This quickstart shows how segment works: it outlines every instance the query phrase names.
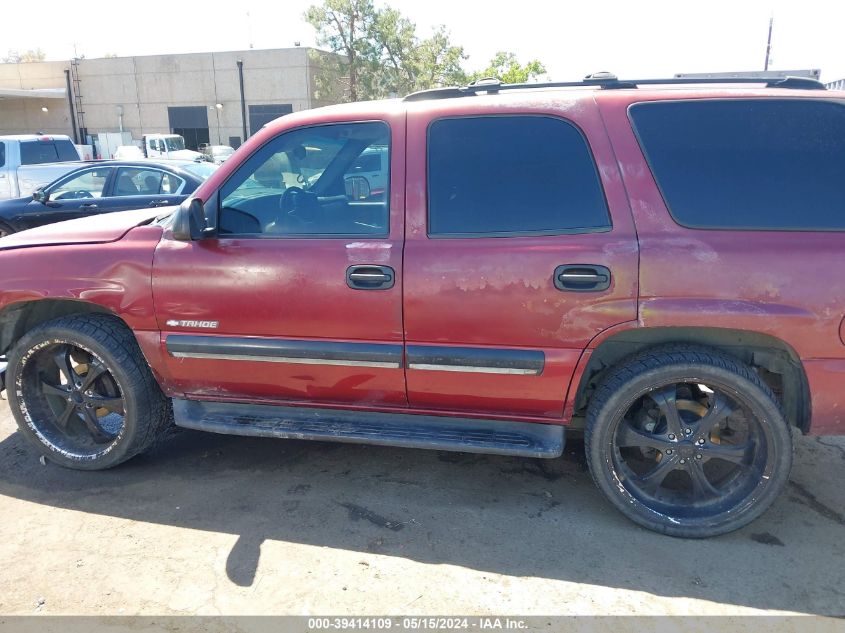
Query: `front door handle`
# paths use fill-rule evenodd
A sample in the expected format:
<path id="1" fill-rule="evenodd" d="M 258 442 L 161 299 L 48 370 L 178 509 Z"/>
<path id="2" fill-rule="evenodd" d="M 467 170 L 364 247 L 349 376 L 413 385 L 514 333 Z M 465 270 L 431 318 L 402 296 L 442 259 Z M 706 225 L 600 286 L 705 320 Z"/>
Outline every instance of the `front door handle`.
<path id="1" fill-rule="evenodd" d="M 150 203 L 149 206 L 154 207 L 161 206 L 165 206 L 169 204 L 169 200 L 164 199 L 162 200 L 155 200 Z"/>
<path id="2" fill-rule="evenodd" d="M 596 265 L 582 265 L 566 265 L 558 266 L 554 272 L 554 286 L 560 290 L 582 292 L 595 292 L 607 290 L 610 286 L 611 280 L 611 272 L 607 267 Z"/>
<path id="3" fill-rule="evenodd" d="M 79 209 L 90 210 L 94 210 L 98 209 L 98 205 L 93 203 L 88 203 L 80 205 Z"/>
<path id="4" fill-rule="evenodd" d="M 388 289 L 393 287 L 395 282 L 395 273 L 393 269 L 387 266 L 367 265 L 357 265 L 348 267 L 346 274 L 346 281 L 348 286 L 353 289 L 369 290 L 384 289 Z"/>

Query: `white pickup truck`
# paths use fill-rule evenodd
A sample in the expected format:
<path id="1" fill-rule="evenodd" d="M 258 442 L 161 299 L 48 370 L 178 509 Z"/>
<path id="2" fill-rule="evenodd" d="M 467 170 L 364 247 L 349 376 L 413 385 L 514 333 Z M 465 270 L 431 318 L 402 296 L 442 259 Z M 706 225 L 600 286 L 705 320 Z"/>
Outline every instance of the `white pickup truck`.
<path id="1" fill-rule="evenodd" d="M 68 136 L 58 135 L 14 135 L 12 136 L 0 136 L 0 199 L 26 197 L 40 187 L 46 185 L 79 166 L 80 156 L 74 144 Z"/>

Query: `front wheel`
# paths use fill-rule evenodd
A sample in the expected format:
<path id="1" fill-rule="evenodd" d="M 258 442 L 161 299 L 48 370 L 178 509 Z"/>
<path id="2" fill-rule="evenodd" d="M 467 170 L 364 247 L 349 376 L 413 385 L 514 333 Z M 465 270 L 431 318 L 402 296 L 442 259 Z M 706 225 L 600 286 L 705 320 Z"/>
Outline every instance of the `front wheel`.
<path id="1" fill-rule="evenodd" d="M 588 463 L 595 482 L 611 502 L 628 518 L 650 529 L 674 536 L 704 538 L 736 530 L 763 514 L 786 485 L 792 463 L 792 442 L 790 430 L 775 396 L 751 368 L 730 356 L 702 348 L 676 346 L 652 350 L 636 355 L 610 371 L 590 402 L 585 439 Z"/>
<path id="2" fill-rule="evenodd" d="M 21 432 L 50 460 L 69 468 L 92 470 L 112 467 L 148 449 L 165 434 L 172 421 L 170 404 L 155 381 L 131 331 L 116 318 L 105 315 L 81 315 L 60 318 L 36 327 L 21 338 L 10 355 L 6 385 L 11 408 Z"/>

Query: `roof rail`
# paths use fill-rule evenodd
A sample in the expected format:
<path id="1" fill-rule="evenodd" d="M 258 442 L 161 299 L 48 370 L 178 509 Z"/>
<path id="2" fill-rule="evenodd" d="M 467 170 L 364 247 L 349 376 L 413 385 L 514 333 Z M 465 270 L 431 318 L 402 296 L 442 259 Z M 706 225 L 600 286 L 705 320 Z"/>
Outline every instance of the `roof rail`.
<path id="1" fill-rule="evenodd" d="M 476 95 L 480 93 L 496 94 L 502 91 L 546 88 L 597 87 L 601 89 L 634 89 L 640 86 L 655 85 L 745 84 L 763 84 L 768 88 L 781 88 L 811 90 L 826 90 L 825 85 L 818 80 L 802 77 L 789 77 L 770 79 L 756 77 L 688 78 L 621 80 L 611 73 L 602 72 L 587 76 L 582 81 L 508 84 L 504 84 L 494 78 L 485 78 L 461 87 L 438 88 L 420 91 L 409 94 L 402 100 L 408 102 L 441 99 Z"/>

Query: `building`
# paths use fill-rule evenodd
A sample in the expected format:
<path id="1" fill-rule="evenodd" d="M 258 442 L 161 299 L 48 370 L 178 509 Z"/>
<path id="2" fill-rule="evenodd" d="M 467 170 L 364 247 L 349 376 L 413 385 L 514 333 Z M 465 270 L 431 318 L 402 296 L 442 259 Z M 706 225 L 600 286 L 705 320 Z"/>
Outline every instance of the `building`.
<path id="1" fill-rule="evenodd" d="M 67 134 L 83 144 L 90 144 L 95 135 L 102 132 L 129 132 L 135 140 L 147 133 L 177 133 L 185 137 L 187 146 L 194 149 L 201 143 L 238 145 L 269 121 L 287 113 L 325 104 L 314 100 L 314 80 L 318 58 L 307 47 L 281 49 L 87 59 L 11 64 L 0 64 L 0 134 L 40 133 Z"/>
<path id="2" fill-rule="evenodd" d="M 845 90 L 845 79 L 841 79 L 836 81 L 824 84 L 828 90 Z"/>

